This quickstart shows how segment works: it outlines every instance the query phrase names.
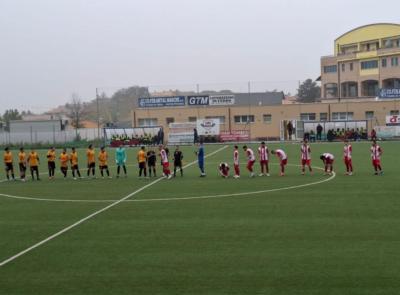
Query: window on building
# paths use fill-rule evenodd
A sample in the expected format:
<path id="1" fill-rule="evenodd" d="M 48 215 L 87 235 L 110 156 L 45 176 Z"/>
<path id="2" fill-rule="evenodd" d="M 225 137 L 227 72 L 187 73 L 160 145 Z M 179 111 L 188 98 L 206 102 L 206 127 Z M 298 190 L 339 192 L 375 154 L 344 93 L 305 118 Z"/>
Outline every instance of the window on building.
<path id="1" fill-rule="evenodd" d="M 346 71 L 345 70 L 345 64 L 343 64 L 345 63 L 341 64 L 342 72 Z"/>
<path id="2" fill-rule="evenodd" d="M 139 127 L 146 127 L 157 126 L 158 124 L 158 122 L 157 118 L 140 118 L 139 117 L 138 122 Z"/>
<path id="3" fill-rule="evenodd" d="M 171 123 L 175 123 L 173 122 L 175 121 L 173 117 L 167 117 L 166 119 L 166 123 L 167 125 Z"/>
<path id="4" fill-rule="evenodd" d="M 376 60 L 372 60 L 368 61 L 365 61 L 361 62 L 361 68 L 362 70 L 378 68 L 378 61 Z"/>
<path id="5" fill-rule="evenodd" d="M 374 111 L 366 111 L 365 114 L 365 118 L 368 120 L 370 120 L 374 118 Z"/>
<path id="6" fill-rule="evenodd" d="M 354 113 L 352 112 L 333 112 L 332 115 L 332 120 L 335 121 L 353 120 L 353 117 Z"/>
<path id="7" fill-rule="evenodd" d="M 328 114 L 326 113 L 320 113 L 320 121 L 328 121 Z"/>
<path id="8" fill-rule="evenodd" d="M 316 114 L 314 113 L 301 113 L 300 116 L 300 120 L 303 121 L 315 121 L 316 119 Z"/>
<path id="9" fill-rule="evenodd" d="M 385 58 L 384 57 L 381 61 L 381 65 L 383 68 L 387 67 L 387 59 Z"/>
<path id="10" fill-rule="evenodd" d="M 263 122 L 267 124 L 270 124 L 272 121 L 272 115 L 270 114 L 264 114 L 263 117 Z"/>
<path id="11" fill-rule="evenodd" d="M 390 113 L 390 115 L 399 115 L 400 114 L 399 110 L 391 110 Z"/>
<path id="12" fill-rule="evenodd" d="M 221 124 L 225 124 L 225 116 L 206 116 L 205 119 L 219 119 L 220 123 Z"/>
<path id="13" fill-rule="evenodd" d="M 337 65 L 332 65 L 328 66 L 324 66 L 324 73 L 333 73 L 337 72 Z"/>
<path id="14" fill-rule="evenodd" d="M 241 124 L 254 123 L 254 115 L 242 115 L 240 116 L 234 116 L 234 122 L 238 124 Z"/>
<path id="15" fill-rule="evenodd" d="M 384 46 L 385 48 L 389 48 L 393 47 L 393 45 L 392 40 L 388 39 L 384 41 Z"/>
<path id="16" fill-rule="evenodd" d="M 353 71 L 353 63 L 350 63 L 349 65 L 350 71 Z"/>
<path id="17" fill-rule="evenodd" d="M 189 118 L 188 116 L 188 122 L 196 122 L 197 121 L 197 117 L 190 116 Z"/>
<path id="18" fill-rule="evenodd" d="M 398 57 L 392 57 L 391 60 L 391 66 L 398 66 Z"/>

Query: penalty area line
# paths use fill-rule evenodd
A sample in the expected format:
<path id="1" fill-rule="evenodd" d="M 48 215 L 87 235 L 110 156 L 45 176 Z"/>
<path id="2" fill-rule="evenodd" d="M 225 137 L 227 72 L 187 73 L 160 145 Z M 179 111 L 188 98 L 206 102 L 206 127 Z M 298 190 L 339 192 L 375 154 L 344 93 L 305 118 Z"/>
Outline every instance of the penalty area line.
<path id="1" fill-rule="evenodd" d="M 50 241 L 65 233 L 87 221 L 119 204 L 157 183 L 165 178 L 159 178 L 140 188 L 120 199 L 101 209 L 96 211 L 89 215 L 83 218 L 63 229 L 55 233 L 43 240 L 8 258 L 0 262 L 0 268 L 20 257 Z M 214 151 L 206 156 L 207 158 L 229 147 L 225 145 L 221 148 Z M 188 164 L 183 167 L 184 169 L 189 167 L 199 162 L 196 160 Z"/>

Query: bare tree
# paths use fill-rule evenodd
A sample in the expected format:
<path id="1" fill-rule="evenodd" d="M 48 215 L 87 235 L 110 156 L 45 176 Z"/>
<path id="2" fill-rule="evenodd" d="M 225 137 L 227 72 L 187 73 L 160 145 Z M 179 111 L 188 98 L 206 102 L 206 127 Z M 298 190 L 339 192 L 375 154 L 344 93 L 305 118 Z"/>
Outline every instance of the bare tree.
<path id="1" fill-rule="evenodd" d="M 70 116 L 72 122 L 71 123 L 73 127 L 77 130 L 79 128 L 83 127 L 82 124 L 82 119 L 84 112 L 84 106 L 82 102 L 78 93 L 72 93 L 70 103 L 65 104 L 69 112 L 69 118 Z"/>

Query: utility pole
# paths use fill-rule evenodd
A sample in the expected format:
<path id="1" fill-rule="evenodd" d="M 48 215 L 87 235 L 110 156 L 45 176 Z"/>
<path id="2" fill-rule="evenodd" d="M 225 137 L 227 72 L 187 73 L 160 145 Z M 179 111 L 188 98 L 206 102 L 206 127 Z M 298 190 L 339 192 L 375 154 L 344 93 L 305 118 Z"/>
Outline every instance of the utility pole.
<path id="1" fill-rule="evenodd" d="M 98 135 L 98 139 L 100 139 L 100 122 L 99 107 L 99 101 L 98 88 L 96 88 L 96 99 L 97 115 L 97 121 Z"/>

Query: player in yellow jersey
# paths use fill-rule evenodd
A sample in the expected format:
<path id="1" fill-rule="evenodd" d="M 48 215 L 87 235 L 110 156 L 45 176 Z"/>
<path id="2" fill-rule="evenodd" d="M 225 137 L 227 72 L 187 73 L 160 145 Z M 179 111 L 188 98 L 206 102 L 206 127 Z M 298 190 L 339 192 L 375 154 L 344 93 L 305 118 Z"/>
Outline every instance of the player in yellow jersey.
<path id="1" fill-rule="evenodd" d="M 6 174 L 7 180 L 10 180 L 10 173 L 13 181 L 14 180 L 15 180 L 13 164 L 13 156 L 11 152 L 8 147 L 5 148 L 4 157 L 3 155 L 4 161 Z"/>
<path id="2" fill-rule="evenodd" d="M 27 161 L 28 161 L 30 168 L 30 169 L 32 180 L 34 180 L 34 172 L 36 172 L 36 176 L 37 180 L 40 180 L 38 167 L 39 165 L 39 157 L 37 153 L 34 149 L 31 149 L 31 152 L 29 153 Z"/>
<path id="3" fill-rule="evenodd" d="M 104 173 L 103 171 L 105 170 L 107 174 L 108 178 L 111 178 L 108 167 L 108 156 L 107 152 L 106 152 L 104 147 L 101 147 L 101 150 L 98 157 L 99 163 L 100 172 L 102 177 L 104 178 Z"/>
<path id="4" fill-rule="evenodd" d="M 88 171 L 87 169 L 87 174 L 88 178 L 90 176 L 90 172 L 92 172 L 92 177 L 95 178 L 95 151 L 92 144 L 90 144 L 86 152 L 87 160 L 87 165 Z"/>
<path id="5" fill-rule="evenodd" d="M 64 176 L 64 180 L 67 176 L 68 166 L 69 157 L 67 153 L 67 149 L 66 151 L 65 147 L 59 157 L 60 161 L 60 167 L 61 171 Z"/>
<path id="6" fill-rule="evenodd" d="M 55 149 L 56 148 L 52 147 L 48 150 L 47 155 L 48 167 L 49 179 L 53 179 L 55 175 L 56 163 L 55 165 L 56 158 L 56 154 Z"/>
<path id="7" fill-rule="evenodd" d="M 71 167 L 73 178 L 75 181 L 77 178 L 75 173 L 77 173 L 78 177 L 81 178 L 81 175 L 79 170 L 78 161 L 78 155 L 76 151 L 75 147 L 72 147 L 72 152 L 71 152 L 69 157 L 71 165 Z"/>
<path id="8" fill-rule="evenodd" d="M 146 176 L 147 178 L 147 170 L 146 165 L 147 157 L 146 153 L 145 148 L 143 145 L 139 151 L 138 151 L 137 155 L 137 159 L 139 167 L 139 177 L 142 177 L 142 172 L 145 178 Z"/>
<path id="9" fill-rule="evenodd" d="M 19 152 L 18 155 L 19 165 L 20 177 L 21 181 L 25 181 L 26 171 L 26 154 L 23 147 L 21 147 Z"/>

